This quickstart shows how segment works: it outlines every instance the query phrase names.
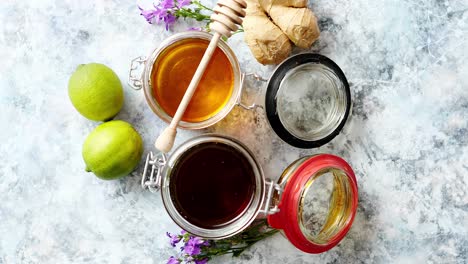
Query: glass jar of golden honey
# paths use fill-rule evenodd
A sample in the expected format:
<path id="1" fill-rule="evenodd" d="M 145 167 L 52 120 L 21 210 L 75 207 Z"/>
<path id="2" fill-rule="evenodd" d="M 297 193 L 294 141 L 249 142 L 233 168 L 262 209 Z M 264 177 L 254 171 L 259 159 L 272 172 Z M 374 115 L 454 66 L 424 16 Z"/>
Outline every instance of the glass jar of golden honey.
<path id="1" fill-rule="evenodd" d="M 319 253 L 329 250 L 342 240 L 352 225 L 356 212 L 358 200 L 358 192 L 356 179 L 353 170 L 346 161 L 334 155 L 324 154 L 303 157 L 290 164 L 282 173 L 277 182 L 265 178 L 262 169 L 251 151 L 239 141 L 225 136 L 211 134 L 192 138 L 178 147 L 168 158 L 162 154 L 158 156 L 148 155 L 142 179 L 142 187 L 155 191 L 161 191 L 162 199 L 167 212 L 177 225 L 191 234 L 209 239 L 220 239 L 232 236 L 243 231 L 257 218 L 267 218 L 269 225 L 281 231 L 294 246 L 307 253 Z"/>
<path id="2" fill-rule="evenodd" d="M 131 86 L 137 89 L 143 88 L 147 103 L 156 115 L 169 124 L 185 92 L 211 39 L 211 35 L 205 32 L 191 31 L 176 34 L 166 39 L 147 57 L 140 57 L 132 61 L 131 70 L 129 76 Z M 179 125 L 180 128 L 189 129 L 201 129 L 212 125 L 224 118 L 240 100 L 242 77 L 239 64 L 233 52 L 224 41 L 220 41 L 186 110 Z M 141 76 L 135 77 L 135 71 L 143 64 Z"/>

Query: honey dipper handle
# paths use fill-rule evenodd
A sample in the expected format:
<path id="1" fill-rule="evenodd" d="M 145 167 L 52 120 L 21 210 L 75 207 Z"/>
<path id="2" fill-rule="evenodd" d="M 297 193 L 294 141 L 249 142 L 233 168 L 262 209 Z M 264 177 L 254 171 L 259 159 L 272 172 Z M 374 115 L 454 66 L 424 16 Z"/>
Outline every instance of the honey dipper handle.
<path id="1" fill-rule="evenodd" d="M 221 36 L 230 37 L 232 33 L 238 29 L 238 25 L 242 24 L 242 18 L 246 16 L 245 9 L 247 5 L 244 0 L 219 0 L 216 7 L 213 9 L 214 13 L 211 17 L 210 29 L 214 34 L 190 83 L 169 126 L 161 134 L 155 142 L 155 147 L 163 153 L 167 153 L 172 149 L 177 131 L 177 126 L 181 119 L 191 99 L 216 48 Z"/>
<path id="2" fill-rule="evenodd" d="M 210 61 L 213 54 L 217 46 L 218 42 L 221 37 L 221 34 L 215 33 L 212 38 L 207 48 L 195 73 L 184 95 L 170 124 L 156 140 L 155 147 L 162 152 L 166 153 L 170 151 L 174 143 L 175 138 L 177 131 L 177 126 L 181 119 L 200 81 L 207 66 Z"/>

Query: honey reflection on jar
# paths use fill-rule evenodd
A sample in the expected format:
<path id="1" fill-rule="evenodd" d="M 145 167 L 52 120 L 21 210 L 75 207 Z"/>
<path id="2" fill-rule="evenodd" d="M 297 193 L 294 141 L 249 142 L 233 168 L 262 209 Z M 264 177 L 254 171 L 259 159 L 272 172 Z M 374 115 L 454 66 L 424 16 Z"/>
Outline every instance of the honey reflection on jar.
<path id="1" fill-rule="evenodd" d="M 173 117 L 209 43 L 209 40 L 199 39 L 186 39 L 173 44 L 165 49 L 155 62 L 151 74 L 151 80 L 153 95 L 155 99 L 160 106 L 169 116 Z M 216 115 L 226 104 L 232 95 L 234 83 L 234 74 L 230 61 L 224 52 L 218 47 L 215 51 L 191 100 L 182 118 L 186 122 L 202 122 Z"/>

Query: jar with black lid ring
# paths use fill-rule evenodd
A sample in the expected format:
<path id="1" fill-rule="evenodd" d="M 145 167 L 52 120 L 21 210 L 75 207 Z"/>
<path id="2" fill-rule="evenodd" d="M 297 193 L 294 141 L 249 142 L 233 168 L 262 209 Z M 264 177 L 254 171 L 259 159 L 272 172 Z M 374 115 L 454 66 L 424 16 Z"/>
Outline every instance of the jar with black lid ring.
<path id="1" fill-rule="evenodd" d="M 310 53 L 302 53 L 288 58 L 277 67 L 268 81 L 264 102 L 266 115 L 270 125 L 277 135 L 284 141 L 293 146 L 300 148 L 314 148 L 319 147 L 329 142 L 338 135 L 343 128 L 351 112 L 352 107 L 351 92 L 346 77 L 338 65 L 328 58 L 322 55 Z"/>

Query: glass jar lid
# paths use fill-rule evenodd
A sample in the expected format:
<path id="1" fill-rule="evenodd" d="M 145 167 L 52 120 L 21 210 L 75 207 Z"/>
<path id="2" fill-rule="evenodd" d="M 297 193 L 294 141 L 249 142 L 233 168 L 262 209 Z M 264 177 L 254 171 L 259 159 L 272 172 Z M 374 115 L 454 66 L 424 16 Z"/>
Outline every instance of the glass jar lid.
<path id="1" fill-rule="evenodd" d="M 349 86 L 345 76 L 341 70 L 333 61 L 326 57 L 318 54 L 306 53 L 293 56 L 284 61 L 274 72 L 268 83 L 265 100 L 265 110 L 270 124 L 279 137 L 293 146 L 301 148 L 312 148 L 321 146 L 334 138 L 344 126 L 351 108 L 351 98 Z"/>
<path id="2" fill-rule="evenodd" d="M 301 250 L 308 253 L 321 253 L 330 249 L 339 243 L 350 229 L 356 213 L 358 198 L 356 178 L 350 166 L 342 159 L 336 156 L 327 154 L 322 154 L 311 157 L 303 158 L 290 165 L 283 173 L 278 183 L 283 189 L 283 194 L 273 198 L 280 211 L 268 216 L 268 221 L 271 226 L 282 230 L 291 243 Z"/>

